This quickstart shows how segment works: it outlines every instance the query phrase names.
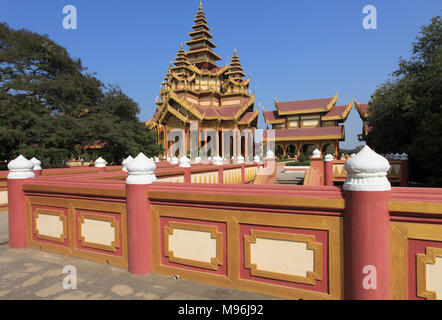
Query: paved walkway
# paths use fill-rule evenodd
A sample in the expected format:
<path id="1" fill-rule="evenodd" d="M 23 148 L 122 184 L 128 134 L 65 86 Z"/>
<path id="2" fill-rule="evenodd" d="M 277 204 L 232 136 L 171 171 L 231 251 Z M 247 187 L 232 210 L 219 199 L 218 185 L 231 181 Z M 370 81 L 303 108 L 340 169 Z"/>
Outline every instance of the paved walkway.
<path id="1" fill-rule="evenodd" d="M 10 249 L 8 242 L 8 220 L 7 212 L 0 212 L 0 299 L 51 299 L 95 299 L 99 300 L 118 299 L 181 300 L 258 300 L 279 299 L 274 297 L 204 284 L 181 279 L 176 280 L 172 278 L 155 274 L 147 275 L 132 275 L 125 269 L 108 265 L 27 248 L 23 249 Z M 68 274 L 63 274 L 63 268 L 68 265 L 75 266 L 77 271 L 77 289 L 63 289 L 63 280 Z"/>

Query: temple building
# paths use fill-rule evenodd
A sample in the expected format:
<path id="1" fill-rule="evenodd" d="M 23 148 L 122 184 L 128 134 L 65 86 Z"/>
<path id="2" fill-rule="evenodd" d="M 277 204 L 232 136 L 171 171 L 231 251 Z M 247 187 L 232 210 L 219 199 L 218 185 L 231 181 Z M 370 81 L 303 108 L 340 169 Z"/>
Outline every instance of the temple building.
<path id="1" fill-rule="evenodd" d="M 330 153 L 338 156 L 339 141 L 345 140 L 345 133 L 343 123 L 346 119 L 353 106 L 353 101 L 345 105 L 336 105 L 338 98 L 338 94 L 329 98 L 280 102 L 275 99 L 275 111 L 267 111 L 263 109 L 264 120 L 267 125 L 272 125 L 271 129 L 275 129 L 275 152 L 276 156 L 299 157 L 301 153 L 306 153 L 309 146 L 313 146 L 323 153 Z M 267 131 L 264 135 L 264 144 L 267 140 Z"/>
<path id="2" fill-rule="evenodd" d="M 257 124 L 259 109 L 254 110 L 255 97 L 249 90 L 250 79 L 246 77 L 235 49 L 230 63 L 222 66 L 216 64 L 222 59 L 212 50 L 217 47 L 212 41 L 212 37 L 201 2 L 190 33 L 191 39 L 185 43 L 189 48 L 185 52 L 182 43 L 174 62 L 170 66 L 164 79 L 160 93 L 155 102 L 157 107 L 153 116 L 146 124 L 150 129 L 154 129 L 157 134 L 157 142 L 165 147 L 165 155 L 173 156 L 170 150 L 173 143 L 167 139 L 169 131 L 176 129 L 183 129 L 186 135 L 181 141 L 187 145 L 186 150 L 190 149 L 190 126 L 197 121 L 199 134 L 206 129 L 213 129 L 218 133 L 219 143 L 217 148 L 218 155 L 224 154 L 224 150 L 221 150 L 223 136 L 222 129 L 249 129 L 253 131 Z"/>
<path id="3" fill-rule="evenodd" d="M 362 130 L 362 136 L 364 139 L 370 130 L 372 128 L 368 126 L 368 119 L 369 113 L 368 115 L 369 104 L 359 104 L 355 99 L 355 107 L 358 112 L 363 123 Z"/>

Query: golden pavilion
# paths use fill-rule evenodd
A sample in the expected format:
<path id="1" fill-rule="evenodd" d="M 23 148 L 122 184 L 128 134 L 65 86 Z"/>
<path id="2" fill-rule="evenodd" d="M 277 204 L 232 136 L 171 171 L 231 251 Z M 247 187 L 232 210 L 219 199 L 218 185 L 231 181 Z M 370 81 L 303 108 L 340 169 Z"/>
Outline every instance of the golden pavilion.
<path id="1" fill-rule="evenodd" d="M 222 59 L 213 51 L 216 46 L 212 41 L 213 37 L 210 32 L 201 1 L 190 34 L 191 40 L 184 43 L 189 47 L 185 52 L 182 44 L 173 63 L 169 67 L 165 76 L 160 93 L 155 102 L 156 110 L 153 116 L 146 124 L 151 129 L 155 130 L 157 134 L 157 142 L 163 145 L 166 155 L 172 155 L 169 151 L 174 141 L 167 141 L 168 133 L 175 129 L 182 129 L 185 133 L 184 141 L 187 145 L 186 150 L 190 150 L 190 131 L 191 123 L 198 122 L 198 137 L 204 129 L 213 129 L 219 136 L 218 154 L 225 154 L 222 149 L 223 129 L 236 129 L 240 130 L 256 128 L 259 110 L 254 110 L 255 97 L 249 90 L 250 79 L 246 77 L 235 48 L 231 63 L 221 66 L 216 65 Z"/>
<path id="2" fill-rule="evenodd" d="M 301 153 L 306 154 L 309 147 L 317 148 L 322 154 L 326 153 L 330 153 L 337 157 L 338 155 L 339 141 L 345 140 L 345 133 L 343 123 L 346 119 L 353 106 L 353 102 L 343 105 L 336 105 L 338 98 L 337 93 L 335 96 L 321 99 L 302 100 L 281 102 L 275 99 L 275 110 L 269 111 L 263 110 L 264 119 L 266 124 L 271 125 L 274 130 L 275 148 L 275 155 L 279 157 L 284 156 L 295 158 L 299 158 Z M 267 143 L 267 131 L 264 135 L 264 143 Z"/>

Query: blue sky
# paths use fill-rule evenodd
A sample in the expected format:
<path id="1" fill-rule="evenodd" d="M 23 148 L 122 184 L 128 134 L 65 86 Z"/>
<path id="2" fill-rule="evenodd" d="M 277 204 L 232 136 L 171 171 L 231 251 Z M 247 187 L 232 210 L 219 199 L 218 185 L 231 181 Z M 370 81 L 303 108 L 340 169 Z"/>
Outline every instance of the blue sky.
<path id="1" fill-rule="evenodd" d="M 431 18 L 441 14 L 442 6 L 440 0 L 348 0 L 344 1 L 316 0 L 305 1 L 291 0 L 258 1 L 253 0 L 203 0 L 204 9 L 216 46 L 215 52 L 224 59 L 218 65 L 229 63 L 235 47 L 246 74 L 251 77 L 251 90 L 256 92 L 256 107 L 260 101 L 267 110 L 274 109 L 274 97 L 281 101 L 330 97 L 337 92 L 339 96 L 338 104 L 347 104 L 354 98 L 359 102 L 367 102 L 378 85 L 384 82 L 396 68 L 399 57 L 410 58 L 412 44 L 422 25 L 428 24 Z M 72 57 L 81 58 L 83 65 L 105 83 L 117 84 L 140 105 L 140 120 L 146 121 L 154 114 L 154 101 L 170 61 L 174 60 L 181 42 L 186 42 L 198 8 L 199 0 L 140 1 L 68 0 L 35 1 L 27 0 L 0 0 L 0 20 L 17 29 L 25 28 L 49 37 L 66 48 Z M 354 147 L 360 144 L 357 140 L 357 134 L 361 132 L 362 123 L 354 108 L 346 121 L 346 140 L 339 145 L 344 148 Z M 78 30 L 65 30 L 62 25 L 64 6 L 70 4 L 77 8 Z M 362 26 L 363 17 L 362 8 L 366 5 L 374 5 L 377 10 L 377 30 L 365 30 Z M 266 126 L 260 113 L 259 128 Z"/>

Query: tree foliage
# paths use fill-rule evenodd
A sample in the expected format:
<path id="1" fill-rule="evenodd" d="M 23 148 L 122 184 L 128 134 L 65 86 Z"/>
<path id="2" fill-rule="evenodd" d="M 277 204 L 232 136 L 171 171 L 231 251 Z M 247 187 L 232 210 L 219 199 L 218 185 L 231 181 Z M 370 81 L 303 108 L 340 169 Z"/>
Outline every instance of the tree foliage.
<path id="1" fill-rule="evenodd" d="M 115 86 L 105 86 L 82 66 L 80 59 L 72 59 L 64 48 L 47 37 L 25 30 L 13 30 L 6 24 L 0 24 L 0 161 L 3 168 L 6 160 L 11 160 L 19 154 L 29 157 L 35 156 L 41 160 L 44 167 L 62 167 L 68 159 L 80 157 L 89 160 L 101 156 L 112 164 L 119 164 L 122 159 L 130 154 L 135 155 L 142 150 L 148 157 L 160 154 L 162 148 L 155 144 L 155 135 L 145 130 L 144 125 L 139 122 L 137 115 L 139 111 L 138 104 L 124 94 L 121 89 Z"/>
<path id="2" fill-rule="evenodd" d="M 375 148 L 378 153 L 407 153 L 409 157 L 409 176 L 411 181 L 438 186 L 442 186 L 442 169 L 439 158 L 441 153 L 442 139 L 442 39 L 441 19 L 439 16 L 432 19 L 430 24 L 421 28 L 421 32 L 413 44 L 412 56 L 408 61 L 400 58 L 398 71 L 393 72 L 393 77 L 378 87 L 372 96 L 370 102 L 368 123 L 372 128 L 367 136 L 367 143 Z"/>

